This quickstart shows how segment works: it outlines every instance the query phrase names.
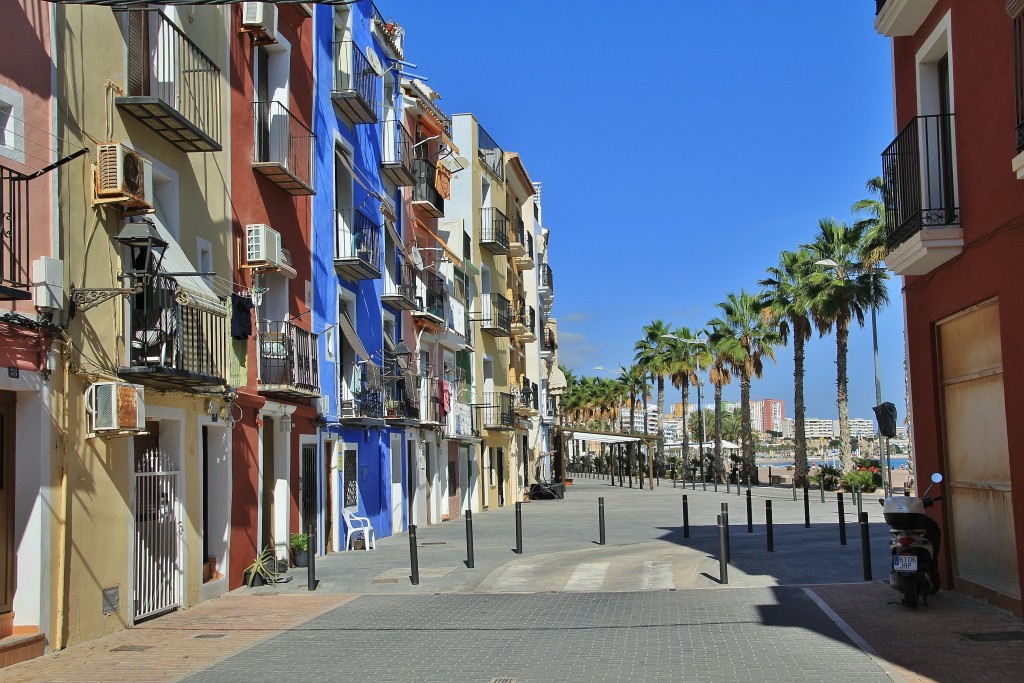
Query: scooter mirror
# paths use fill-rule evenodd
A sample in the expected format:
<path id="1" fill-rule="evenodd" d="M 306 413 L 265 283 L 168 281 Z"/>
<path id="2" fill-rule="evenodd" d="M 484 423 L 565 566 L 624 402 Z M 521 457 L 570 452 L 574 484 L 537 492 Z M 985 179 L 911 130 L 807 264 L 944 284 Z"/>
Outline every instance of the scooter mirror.
<path id="1" fill-rule="evenodd" d="M 943 477 L 941 473 L 936 472 L 931 475 L 931 481 L 936 484 L 940 483 L 943 481 Z"/>

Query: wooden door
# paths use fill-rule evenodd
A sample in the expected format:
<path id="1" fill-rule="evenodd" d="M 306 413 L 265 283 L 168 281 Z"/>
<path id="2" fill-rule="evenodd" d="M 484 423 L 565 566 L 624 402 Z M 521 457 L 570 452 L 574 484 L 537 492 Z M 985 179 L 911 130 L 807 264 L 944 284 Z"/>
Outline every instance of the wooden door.
<path id="1" fill-rule="evenodd" d="M 15 481 L 14 466 L 15 401 L 12 395 L 0 392 L 0 614 L 12 611 L 13 607 L 14 573 L 14 487 Z"/>

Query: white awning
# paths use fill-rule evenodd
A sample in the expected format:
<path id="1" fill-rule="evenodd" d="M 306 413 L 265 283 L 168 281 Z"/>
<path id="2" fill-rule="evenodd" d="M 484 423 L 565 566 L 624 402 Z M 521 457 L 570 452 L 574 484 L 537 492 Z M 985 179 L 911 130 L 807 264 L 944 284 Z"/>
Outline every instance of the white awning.
<path id="1" fill-rule="evenodd" d="M 605 443 L 622 443 L 641 442 L 645 440 L 644 438 L 623 434 L 620 435 L 578 431 L 572 432 L 572 439 L 576 441 L 596 442 Z"/>
<path id="2" fill-rule="evenodd" d="M 227 307 L 212 289 L 204 277 L 200 276 L 174 275 L 174 279 L 180 289 L 188 296 L 190 305 L 222 316 L 227 316 Z M 168 273 L 196 273 L 197 269 L 185 254 L 179 243 L 162 222 L 155 213 L 147 216 L 154 226 L 160 237 L 168 243 L 161 264 L 161 271 Z"/>
<path id="3" fill-rule="evenodd" d="M 721 440 L 723 450 L 741 450 L 741 445 L 725 440 Z M 682 441 L 677 442 L 668 442 L 664 444 L 664 449 L 678 449 L 682 447 Z M 703 445 L 705 451 L 713 450 L 716 444 L 713 442 L 705 442 Z M 700 446 L 699 442 L 690 442 L 688 447 L 692 450 L 699 450 Z"/>
<path id="4" fill-rule="evenodd" d="M 366 360 L 370 360 L 370 356 L 365 349 L 348 314 L 342 309 L 339 316 L 339 326 L 342 333 L 353 348 L 356 354 Z"/>

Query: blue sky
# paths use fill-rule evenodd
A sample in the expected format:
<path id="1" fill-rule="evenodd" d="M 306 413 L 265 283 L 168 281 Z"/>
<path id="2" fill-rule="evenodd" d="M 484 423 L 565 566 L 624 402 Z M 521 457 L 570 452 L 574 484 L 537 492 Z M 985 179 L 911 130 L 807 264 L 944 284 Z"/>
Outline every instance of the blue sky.
<path id="1" fill-rule="evenodd" d="M 533 179 L 543 183 L 544 224 L 552 230 L 551 254 L 562 363 L 581 374 L 603 375 L 593 367 L 629 364 L 644 325 L 657 318 L 696 329 L 718 314 L 715 305 L 731 291 L 753 290 L 781 251 L 813 239 L 820 216 L 851 220 L 850 204 L 865 196 L 864 181 L 880 173 L 880 153 L 894 136 L 890 42 L 874 32 L 872 3 L 834 0 L 709 2 L 696 0 L 612 2 L 590 0 L 487 2 L 464 0 L 378 0 L 378 8 L 407 28 L 406 57 L 441 95 L 440 105 L 449 114 L 472 111 L 504 149 L 519 152 Z M 904 412 L 903 319 L 899 278 L 889 281 L 891 305 L 878 314 L 883 397 Z M 808 344 L 806 390 L 809 417 L 835 417 L 835 337 L 815 338 Z M 870 326 L 850 332 L 850 415 L 871 418 L 874 392 Z M 783 346 L 752 390 L 753 398 L 782 398 L 792 416 L 792 349 Z M 725 388 L 726 399 L 738 401 L 738 384 Z"/>

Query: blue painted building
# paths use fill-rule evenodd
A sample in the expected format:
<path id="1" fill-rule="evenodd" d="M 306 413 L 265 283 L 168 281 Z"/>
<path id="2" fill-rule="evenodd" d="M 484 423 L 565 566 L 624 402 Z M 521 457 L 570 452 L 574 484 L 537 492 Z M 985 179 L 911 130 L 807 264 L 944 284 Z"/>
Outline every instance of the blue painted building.
<path id="1" fill-rule="evenodd" d="M 395 348 L 403 337 L 401 308 L 381 303 L 385 280 L 394 269 L 402 247 L 400 235 L 401 187 L 412 184 L 412 141 L 401 122 L 400 64 L 403 38 L 400 27 L 384 19 L 369 0 L 342 6 L 315 5 L 315 67 L 314 126 L 318 175 L 313 206 L 313 329 L 320 331 L 320 431 L 317 463 L 310 468 L 308 499 L 316 503 L 321 552 L 346 548 L 343 510 L 369 518 L 378 538 L 406 529 L 407 513 L 404 498 L 406 429 L 416 423 L 412 416 L 407 419 L 395 387 L 399 369 Z"/>

